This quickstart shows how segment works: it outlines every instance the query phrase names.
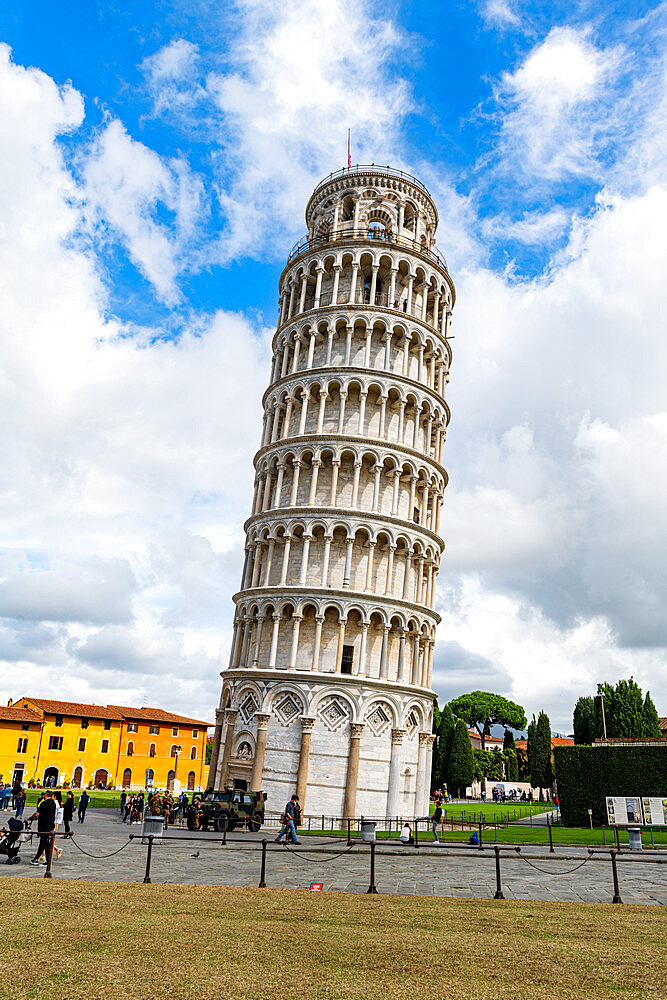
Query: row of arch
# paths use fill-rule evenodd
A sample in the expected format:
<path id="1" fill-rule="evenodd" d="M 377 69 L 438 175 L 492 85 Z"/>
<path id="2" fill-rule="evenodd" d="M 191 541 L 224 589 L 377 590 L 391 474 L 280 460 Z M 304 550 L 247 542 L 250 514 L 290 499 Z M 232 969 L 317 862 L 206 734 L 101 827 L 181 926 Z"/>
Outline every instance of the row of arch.
<path id="1" fill-rule="evenodd" d="M 373 533 L 365 526 L 352 530 L 342 525 L 330 525 L 320 520 L 316 520 L 307 525 L 300 523 L 289 525 L 255 526 L 249 531 L 241 590 L 271 587 L 295 587 L 341 591 L 346 590 L 397 599 L 434 609 L 440 553 L 435 545 L 410 540 L 406 535 L 400 533 L 395 541 L 383 530 Z"/>
<path id="2" fill-rule="evenodd" d="M 327 446 L 317 449 L 305 446 L 266 453 L 258 462 L 252 509 L 253 515 L 283 508 L 305 506 L 342 509 L 346 511 L 361 510 L 398 518 L 428 529 L 437 534 L 440 529 L 440 518 L 447 478 L 444 473 L 424 464 L 410 461 L 390 453 L 383 455 L 371 450 L 348 447 L 335 448 Z"/>
<path id="3" fill-rule="evenodd" d="M 279 327 L 297 316 L 326 306 L 349 305 L 362 305 L 393 310 L 414 318 L 446 336 L 452 305 L 451 288 L 440 270 L 410 259 L 409 255 L 383 247 L 379 249 L 332 249 L 317 253 L 305 261 L 301 259 L 284 271 L 279 284 Z"/>
<path id="4" fill-rule="evenodd" d="M 373 232 L 378 235 L 395 233 L 399 238 L 412 237 L 419 247 L 430 250 L 434 243 L 437 224 L 437 209 L 429 197 L 424 197 L 421 187 L 407 189 L 404 181 L 393 177 L 369 180 L 365 177 L 354 178 L 348 175 L 344 180 L 314 193 L 309 202 L 306 213 L 309 236 L 338 236 L 349 230 Z"/>
<path id="5" fill-rule="evenodd" d="M 356 676 L 430 688 L 435 640 L 435 623 L 423 616 L 407 615 L 396 612 L 389 614 L 382 608 L 352 604 L 346 607 L 331 599 L 319 601 L 308 598 L 301 601 L 258 600 L 238 603 L 229 668 L 261 668 Z"/>
<path id="6" fill-rule="evenodd" d="M 321 706 L 332 696 L 338 698 L 348 709 L 352 724 L 360 724 L 366 721 L 378 703 L 384 704 L 390 716 L 391 725 L 409 732 L 431 730 L 432 722 L 432 698 L 403 697 L 391 690 L 378 691 L 343 689 L 339 685 L 319 684 L 309 690 L 302 685 L 286 682 L 264 684 L 246 678 L 242 683 L 226 681 L 223 686 L 221 703 L 224 709 L 233 709 L 241 713 L 241 722 L 247 724 L 253 720 L 252 713 L 243 711 L 243 706 L 249 698 L 255 707 L 258 714 L 271 715 L 286 696 L 293 698 L 297 708 L 295 719 L 302 717 L 315 718 Z"/>
<path id="7" fill-rule="evenodd" d="M 314 378 L 275 392 L 266 401 L 261 447 L 296 436 L 309 434 L 355 436 L 387 441 L 422 453 L 440 464 L 449 416 L 449 408 L 411 391 L 405 392 L 401 386 L 386 387 L 380 382 L 352 377 L 346 380 L 336 377 L 325 380 Z"/>
<path id="8" fill-rule="evenodd" d="M 352 319 L 345 317 L 325 317 L 313 323 L 307 321 L 280 331 L 274 340 L 271 384 L 290 375 L 319 368 L 348 367 L 391 373 L 421 384 L 444 398 L 451 360 L 451 349 L 448 341 L 441 341 L 418 329 L 411 329 L 400 323 L 391 324 L 380 318 L 361 316 Z"/>

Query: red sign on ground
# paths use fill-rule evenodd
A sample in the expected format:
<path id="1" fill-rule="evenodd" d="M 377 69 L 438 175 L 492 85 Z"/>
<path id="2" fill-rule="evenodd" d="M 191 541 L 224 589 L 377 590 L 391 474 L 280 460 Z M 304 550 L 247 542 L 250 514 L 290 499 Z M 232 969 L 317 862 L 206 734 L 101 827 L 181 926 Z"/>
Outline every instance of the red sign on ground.
<path id="1" fill-rule="evenodd" d="M 311 883 L 310 887 L 310 891 L 313 892 L 322 892 L 323 888 L 323 883 Z"/>

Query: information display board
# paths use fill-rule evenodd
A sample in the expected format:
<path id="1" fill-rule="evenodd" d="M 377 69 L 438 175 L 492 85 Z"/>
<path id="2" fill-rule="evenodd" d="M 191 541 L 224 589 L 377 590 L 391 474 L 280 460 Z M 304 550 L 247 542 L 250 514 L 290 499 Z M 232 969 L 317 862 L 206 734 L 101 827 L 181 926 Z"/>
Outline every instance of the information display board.
<path id="1" fill-rule="evenodd" d="M 616 826 L 638 825 L 649 826 L 667 826 L 667 797 L 648 797 L 616 796 L 606 798 L 607 815 L 609 825 Z"/>
<path id="2" fill-rule="evenodd" d="M 643 797 L 642 804 L 644 815 L 644 823 L 648 826 L 667 826 L 667 797 Z"/>
<path id="3" fill-rule="evenodd" d="M 641 799 L 638 797 L 615 796 L 606 798 L 608 821 L 610 825 L 624 826 L 630 824 L 643 824 Z"/>

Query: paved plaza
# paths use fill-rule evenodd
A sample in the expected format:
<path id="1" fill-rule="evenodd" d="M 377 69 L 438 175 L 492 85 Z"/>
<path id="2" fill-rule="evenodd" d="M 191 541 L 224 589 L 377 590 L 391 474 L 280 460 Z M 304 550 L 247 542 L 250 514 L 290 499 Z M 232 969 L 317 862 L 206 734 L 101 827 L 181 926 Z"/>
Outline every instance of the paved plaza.
<path id="1" fill-rule="evenodd" d="M 345 839 L 304 838 L 298 850 L 274 844 L 275 827 L 258 834 L 238 833 L 223 847 L 220 834 L 191 834 L 178 826 L 167 833 L 164 844 L 153 847 L 150 879 L 155 883 L 231 886 L 258 886 L 260 871 L 262 837 L 268 838 L 266 886 L 277 888 L 309 888 L 312 882 L 322 882 L 324 891 L 366 892 L 369 886 L 370 852 L 368 845 L 347 848 Z M 477 898 L 491 898 L 496 891 L 494 849 L 480 851 L 460 845 L 414 848 L 377 844 L 375 885 L 380 893 Z M 523 847 L 522 858 L 507 850 L 501 852 L 502 891 L 507 899 L 610 902 L 613 894 L 612 871 L 609 854 L 597 854 L 581 866 L 588 855 L 584 849 L 564 848 L 549 856 L 543 847 Z M 89 809 L 84 825 L 74 824 L 74 841 L 57 839 L 64 852 L 60 860 L 53 863 L 53 878 L 130 882 L 143 882 L 147 849 L 137 840 L 128 843 L 128 833 L 141 834 L 141 825 L 123 825 L 116 810 Z M 667 853 L 649 863 L 649 851 L 637 856 L 622 854 L 617 864 L 623 902 L 667 906 Z M 12 866 L 0 864 L 0 876 L 43 878 L 45 869 L 28 865 L 34 849 L 28 842 L 22 849 L 22 864 Z M 176 840 L 185 835 L 196 840 Z"/>

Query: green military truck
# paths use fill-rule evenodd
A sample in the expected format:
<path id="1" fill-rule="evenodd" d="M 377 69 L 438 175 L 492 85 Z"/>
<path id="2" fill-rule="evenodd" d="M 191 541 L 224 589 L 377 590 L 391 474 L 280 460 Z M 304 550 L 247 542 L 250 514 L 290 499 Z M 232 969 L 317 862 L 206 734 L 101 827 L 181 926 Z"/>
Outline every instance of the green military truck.
<path id="1" fill-rule="evenodd" d="M 263 792 L 250 792 L 238 789 L 221 792 L 208 789 L 199 801 L 195 800 L 188 810 L 187 825 L 190 830 L 211 830 L 232 832 L 237 827 L 255 832 L 259 831 L 264 821 L 265 802 L 267 795 Z"/>

